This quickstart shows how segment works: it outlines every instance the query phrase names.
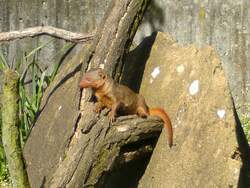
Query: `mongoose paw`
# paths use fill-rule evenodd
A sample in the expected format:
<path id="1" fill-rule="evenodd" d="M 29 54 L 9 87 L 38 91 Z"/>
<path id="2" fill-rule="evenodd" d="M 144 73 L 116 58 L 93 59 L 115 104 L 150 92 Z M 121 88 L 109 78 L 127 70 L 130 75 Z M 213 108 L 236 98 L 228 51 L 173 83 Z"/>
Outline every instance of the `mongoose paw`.
<path id="1" fill-rule="evenodd" d="M 116 117 L 115 119 L 115 114 L 111 112 L 109 112 L 108 116 L 110 123 L 116 122 L 115 121 Z"/>

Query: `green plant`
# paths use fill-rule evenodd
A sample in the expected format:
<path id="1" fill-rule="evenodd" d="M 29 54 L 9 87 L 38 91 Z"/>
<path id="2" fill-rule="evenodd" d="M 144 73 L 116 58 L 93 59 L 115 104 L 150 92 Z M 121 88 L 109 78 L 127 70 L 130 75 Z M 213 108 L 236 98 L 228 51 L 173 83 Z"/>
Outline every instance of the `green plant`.
<path id="1" fill-rule="evenodd" d="M 250 117 L 245 117 L 241 119 L 243 120 L 242 121 L 243 129 L 245 133 L 246 137 L 248 141 L 249 144 L 250 142 Z"/>
<path id="2" fill-rule="evenodd" d="M 30 131 L 30 129 L 35 120 L 37 112 L 38 112 L 42 96 L 44 89 L 43 85 L 45 80 L 46 71 L 42 72 L 37 63 L 35 59 L 33 59 L 33 61 L 29 64 L 28 64 L 27 68 L 24 72 L 20 78 L 19 83 L 19 98 L 20 96 L 19 105 L 19 116 L 20 124 L 19 128 L 20 134 L 21 146 L 23 147 L 24 144 Z M 31 90 L 27 90 L 25 82 L 25 80 L 28 70 L 30 70 L 31 80 Z"/>
<path id="3" fill-rule="evenodd" d="M 250 117 L 249 113 L 244 113 L 246 114 L 241 115 L 240 118 L 243 129 L 249 144 L 250 144 Z M 250 104 L 246 104 L 246 111 L 250 112 L 248 111 L 250 111 Z"/>
<path id="4" fill-rule="evenodd" d="M 52 82 L 56 75 L 60 67 L 63 58 L 74 45 L 73 43 L 66 43 L 62 49 L 52 58 L 53 65 L 53 69 L 50 73 L 46 70 L 43 70 L 40 66 L 39 59 L 39 55 L 40 51 L 52 41 L 40 45 L 28 53 L 24 53 L 22 57 L 13 65 L 9 65 L 4 55 L 0 51 L 0 71 L 10 68 L 15 70 L 20 74 L 19 87 L 19 134 L 21 146 L 23 147 L 27 139 L 39 109 L 43 93 L 46 87 Z M 8 172 L 3 147 L 1 142 L 0 149 L 0 182 L 8 179 Z M 1 125 L 1 119 L 0 120 L 0 127 Z M 1 135 L 1 128 L 0 133 Z M 1 117 L 1 111 L 0 116 Z"/>
<path id="5" fill-rule="evenodd" d="M 65 54 L 70 49 L 75 45 L 71 43 L 67 43 L 52 59 L 55 61 L 53 65 L 54 65 L 52 71 L 49 73 L 47 73 L 47 70 L 42 70 L 39 64 L 38 56 L 39 52 L 46 44 L 37 48 L 33 50 L 27 55 L 22 58 L 21 64 L 27 65 L 26 66 L 20 78 L 19 85 L 19 94 L 20 98 L 19 102 L 20 126 L 20 133 L 21 145 L 23 146 L 29 134 L 31 127 L 36 119 L 36 115 L 39 109 L 43 93 L 46 87 L 52 82 L 56 75 L 58 71 L 61 64 L 61 59 Z M 31 90 L 27 90 L 26 85 L 25 87 L 25 82 L 27 75 L 31 75 Z"/>
<path id="6" fill-rule="evenodd" d="M 250 115 L 243 115 L 245 116 L 241 116 L 241 117 L 240 120 L 241 118 L 241 123 L 245 134 L 248 142 L 250 145 Z"/>

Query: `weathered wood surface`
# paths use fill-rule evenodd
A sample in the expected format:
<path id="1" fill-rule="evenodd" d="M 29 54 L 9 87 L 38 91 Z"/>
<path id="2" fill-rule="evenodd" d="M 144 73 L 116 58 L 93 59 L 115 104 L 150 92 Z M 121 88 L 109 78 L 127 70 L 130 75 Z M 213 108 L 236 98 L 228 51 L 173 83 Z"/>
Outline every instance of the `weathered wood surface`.
<path id="1" fill-rule="evenodd" d="M 54 187 L 63 187 L 67 185 L 71 187 L 80 187 L 84 185 L 89 186 L 101 185 L 100 178 L 105 171 L 109 169 L 108 166 L 112 166 L 114 160 L 117 156 L 119 149 L 118 145 L 109 149 L 108 153 L 113 157 L 113 161 L 108 154 L 103 153 L 103 148 L 93 148 L 92 141 L 94 145 L 99 141 L 103 142 L 100 136 L 102 132 L 105 137 L 105 126 L 97 126 L 91 105 L 89 91 L 83 90 L 80 108 L 81 112 L 81 117 L 79 121 L 74 135 L 71 139 L 71 143 L 69 144 L 69 148 L 66 153 L 66 158 L 61 162 L 56 170 L 50 183 L 48 183 Z M 122 60 L 131 43 L 143 14 L 149 1 L 138 1 L 132 0 L 124 1 L 112 1 L 105 17 L 97 32 L 97 33 L 90 49 L 85 55 L 82 70 L 84 72 L 93 67 L 103 66 L 110 75 L 116 75 L 116 78 L 119 78 L 123 64 Z M 82 127 L 87 134 L 82 136 Z M 93 127 L 97 127 L 99 128 L 96 132 Z M 81 143 L 79 145 L 74 143 Z M 111 159 L 112 162 L 108 163 Z"/>
<path id="2" fill-rule="evenodd" d="M 94 119 L 94 125 L 88 134 L 84 134 L 78 133 L 77 136 L 72 139 L 71 143 L 72 145 L 66 154 L 66 157 L 57 170 L 53 178 L 49 184 L 52 187 L 63 187 L 67 186 L 72 187 L 86 187 L 91 186 L 96 187 L 101 187 L 105 181 L 105 175 L 115 166 L 128 161 L 141 157 L 145 155 L 144 151 L 141 152 L 137 151 L 130 151 L 122 152 L 122 148 L 140 141 L 157 138 L 162 128 L 162 122 L 156 119 L 145 119 L 137 118 L 133 117 L 125 117 L 118 119 L 113 125 L 109 123 L 107 117 L 102 117 L 98 119 L 94 117 L 88 117 L 88 119 Z M 152 153 L 152 145 L 145 145 L 141 144 L 140 148 L 149 147 Z M 94 105 L 89 104 L 88 108 L 92 110 L 94 109 Z M 92 112 L 92 116 L 96 116 Z"/>
<path id="3" fill-rule="evenodd" d="M 91 68 L 96 67 L 103 66 L 106 71 L 117 79 L 120 77 L 123 65 L 123 59 L 132 41 L 136 31 L 148 4 L 150 0 L 113 0 L 110 5 L 104 18 L 91 45 L 78 54 L 78 60 L 75 56 L 67 67 L 58 75 L 54 84 L 49 88 L 44 97 L 41 112 L 37 122 L 33 129 L 25 148 L 25 154 L 28 166 L 28 172 L 31 179 L 32 187 L 85 187 L 89 186 L 96 187 L 102 187 L 104 182 L 105 172 L 110 171 L 117 161 L 127 161 L 126 157 L 130 156 L 132 160 L 146 152 L 148 147 L 144 146 L 139 151 L 124 155 L 120 153 L 120 149 L 127 144 L 131 144 L 152 137 L 157 137 L 161 128 L 160 123 L 149 120 L 141 119 L 134 119 L 118 122 L 117 125 L 110 125 L 105 117 L 97 118 L 93 110 L 93 102 L 90 93 L 87 89 L 79 93 L 78 82 L 81 76 L 79 72 L 80 65 L 82 65 L 82 74 Z M 36 143 L 39 143 L 40 147 L 38 152 Z"/>

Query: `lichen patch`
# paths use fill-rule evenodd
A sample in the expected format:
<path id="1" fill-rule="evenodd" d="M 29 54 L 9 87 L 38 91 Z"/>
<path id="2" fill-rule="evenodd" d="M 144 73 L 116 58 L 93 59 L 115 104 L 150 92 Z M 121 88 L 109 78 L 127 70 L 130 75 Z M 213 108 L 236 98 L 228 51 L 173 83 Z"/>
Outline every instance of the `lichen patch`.
<path id="1" fill-rule="evenodd" d="M 104 69 L 104 64 L 100 64 L 99 67 L 99 68 Z"/>
<path id="2" fill-rule="evenodd" d="M 130 128 L 127 126 L 119 126 L 118 128 L 117 126 L 117 131 L 120 132 L 124 132 L 128 130 Z"/>

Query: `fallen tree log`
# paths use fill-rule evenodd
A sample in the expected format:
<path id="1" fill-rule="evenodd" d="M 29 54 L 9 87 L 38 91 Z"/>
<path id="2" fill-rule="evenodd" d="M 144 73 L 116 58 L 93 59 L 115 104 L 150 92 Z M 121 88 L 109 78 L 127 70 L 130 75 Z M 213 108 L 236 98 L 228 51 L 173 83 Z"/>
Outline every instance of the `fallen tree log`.
<path id="1" fill-rule="evenodd" d="M 105 172 L 109 171 L 114 166 L 116 161 L 128 161 L 130 157 L 131 160 L 147 152 L 147 146 L 140 146 L 138 151 L 129 152 L 124 154 L 120 153 L 122 147 L 128 144 L 136 143 L 149 137 L 154 137 L 159 134 L 159 128 L 160 124 L 145 120 L 128 120 L 125 125 L 118 121 L 118 127 L 114 128 L 109 124 L 105 118 L 98 119 L 93 112 L 93 104 L 90 93 L 85 89 L 81 94 L 78 87 L 78 81 L 81 76 L 79 72 L 82 64 L 82 74 L 91 68 L 98 67 L 102 67 L 118 81 L 122 73 L 123 59 L 129 48 L 139 24 L 150 0 L 113 0 L 110 5 L 104 18 L 91 45 L 88 49 L 84 49 L 82 54 L 79 53 L 62 71 L 55 80 L 54 84 L 47 90 L 43 100 L 40 114 L 25 147 L 25 158 L 27 162 L 27 168 L 32 187 L 39 187 L 43 186 L 48 187 L 102 187 L 105 181 Z M 132 129 L 123 132 L 124 126 L 127 127 L 131 124 Z M 143 121 L 143 123 L 134 123 L 138 121 Z M 40 146 L 39 151 L 36 145 Z"/>
<path id="2" fill-rule="evenodd" d="M 123 64 L 122 60 L 131 43 L 143 14 L 149 1 L 143 1 L 145 0 L 137 1 L 131 0 L 129 1 L 112 1 L 105 17 L 101 25 L 97 31 L 97 34 L 89 51 L 85 55 L 82 67 L 83 72 L 87 71 L 88 69 L 103 66 L 109 74 L 119 79 Z M 80 108 L 81 113 L 81 117 L 76 126 L 76 130 L 66 153 L 67 158 L 61 162 L 53 175 L 50 184 L 53 187 L 63 187 L 65 186 L 80 187 L 84 185 L 89 186 L 89 185 L 94 186 L 100 184 L 100 176 L 96 174 L 102 174 L 106 169 L 106 165 L 99 166 L 95 168 L 92 166 L 101 158 L 92 159 L 93 153 L 93 148 L 87 148 L 90 141 L 98 142 L 100 132 L 104 130 L 103 126 L 101 130 L 93 134 L 92 131 L 92 127 L 97 126 L 93 117 L 93 108 L 92 111 L 89 102 L 91 95 L 87 90 L 83 90 Z M 79 127 L 83 127 L 84 131 L 88 130 L 86 135 L 79 139 L 80 131 Z M 118 150 L 118 148 L 114 146 L 109 152 L 113 153 L 113 150 Z M 75 144 L 77 142 L 81 142 L 80 146 Z M 102 151 L 97 149 L 97 153 Z M 71 166 L 72 171 L 68 170 Z"/>
<path id="3" fill-rule="evenodd" d="M 145 153 L 152 153 L 152 144 L 144 145 L 144 140 L 158 138 L 160 132 L 162 128 L 162 122 L 156 119 L 144 119 L 132 117 L 126 117 L 119 119 L 112 125 L 108 123 L 108 118 L 103 117 L 95 123 L 95 125 L 87 135 L 79 133 L 77 137 L 72 140 L 72 143 L 77 143 L 78 147 L 74 147 L 70 148 L 66 158 L 58 168 L 50 183 L 49 182 L 50 187 L 63 187 L 67 186 L 72 187 L 86 187 L 91 186 L 96 187 L 103 187 L 103 183 L 105 182 L 105 175 L 112 170 L 112 167 L 139 157 L 145 156 Z M 130 151 L 121 149 L 129 145 L 137 142 L 141 142 L 138 146 L 137 150 Z M 75 179 L 79 181 L 71 181 Z M 67 178 L 64 177 L 70 177 L 71 179 Z M 92 109 L 89 105 L 89 109 Z"/>

